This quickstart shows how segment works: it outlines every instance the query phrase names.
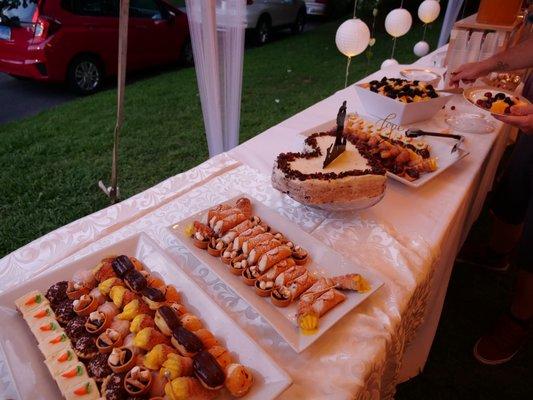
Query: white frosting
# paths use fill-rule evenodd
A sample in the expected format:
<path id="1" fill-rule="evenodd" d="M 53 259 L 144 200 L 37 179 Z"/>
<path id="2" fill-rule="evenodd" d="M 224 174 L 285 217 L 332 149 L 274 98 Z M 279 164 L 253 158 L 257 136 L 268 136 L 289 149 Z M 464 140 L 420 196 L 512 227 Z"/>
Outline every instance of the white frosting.
<path id="1" fill-rule="evenodd" d="M 351 170 L 365 170 L 369 168 L 368 161 L 361 155 L 356 147 L 349 142 L 347 142 L 346 151 L 338 157 L 329 165 L 324 170 L 323 165 L 326 154 L 327 148 L 334 142 L 335 138 L 334 136 L 316 136 L 317 144 L 321 150 L 322 155 L 319 157 L 307 159 L 299 158 L 294 161 L 290 162 L 290 169 L 297 170 L 305 174 L 309 174 L 318 172 L 329 173 L 331 172 L 338 173 Z"/>

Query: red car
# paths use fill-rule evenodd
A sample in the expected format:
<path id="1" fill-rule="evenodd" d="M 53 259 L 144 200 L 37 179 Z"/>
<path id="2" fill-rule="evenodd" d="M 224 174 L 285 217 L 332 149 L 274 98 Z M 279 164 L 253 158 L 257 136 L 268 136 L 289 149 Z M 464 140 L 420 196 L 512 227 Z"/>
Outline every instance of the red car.
<path id="1" fill-rule="evenodd" d="M 117 69 L 118 53 L 118 18 L 119 0 L 7 0 L 8 6 L 0 10 L 0 71 L 17 77 L 54 82 L 67 82 L 73 89 L 82 94 L 92 93 L 99 88 L 105 76 L 115 74 Z M 163 0 L 130 0 L 130 17 L 128 41 L 128 69 L 133 70 L 180 60 L 186 64 L 192 64 L 192 51 L 190 43 L 187 18 L 184 13 Z"/>

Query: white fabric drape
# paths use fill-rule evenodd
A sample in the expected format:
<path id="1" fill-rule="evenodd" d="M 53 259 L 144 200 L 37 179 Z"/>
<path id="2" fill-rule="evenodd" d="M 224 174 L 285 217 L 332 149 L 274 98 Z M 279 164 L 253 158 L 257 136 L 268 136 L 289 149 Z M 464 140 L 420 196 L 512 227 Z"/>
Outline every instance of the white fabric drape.
<path id="1" fill-rule="evenodd" d="M 449 0 L 446 11 L 439 38 L 438 47 L 440 47 L 447 43 L 453 26 L 457 19 L 461 8 L 463 4 L 464 0 Z"/>
<path id="2" fill-rule="evenodd" d="M 246 3 L 241 0 L 186 0 L 187 11 L 198 85 L 202 106 L 206 136 L 211 157 L 238 145 L 239 139 L 240 113 L 244 45 L 245 11 Z"/>

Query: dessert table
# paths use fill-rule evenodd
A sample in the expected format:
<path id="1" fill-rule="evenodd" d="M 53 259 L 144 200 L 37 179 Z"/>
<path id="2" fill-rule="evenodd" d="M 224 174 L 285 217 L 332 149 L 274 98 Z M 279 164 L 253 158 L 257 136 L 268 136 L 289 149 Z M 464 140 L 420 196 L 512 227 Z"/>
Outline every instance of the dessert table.
<path id="1" fill-rule="evenodd" d="M 138 232 L 147 233 L 248 333 L 292 376 L 293 384 L 281 398 L 350 398 L 367 399 L 392 398 L 396 384 L 418 374 L 425 364 L 437 326 L 455 257 L 471 225 L 478 216 L 507 142 L 509 129 L 496 121 L 494 132 L 487 134 L 466 134 L 464 146 L 471 154 L 417 190 L 390 179 L 385 197 L 378 205 L 360 212 L 331 213 L 305 207 L 273 189 L 270 184 L 270 173 L 276 154 L 290 150 L 301 150 L 304 138 L 301 132 L 333 119 L 342 100 L 348 100 L 348 112 L 363 111 L 352 86 L 336 93 L 226 153 L 219 155 L 188 171 L 172 177 L 133 197 L 62 227 L 9 254 L 0 261 L 0 292 L 43 272 L 59 266 Z M 188 216 L 240 193 L 244 193 L 274 209 L 290 221 L 354 261 L 375 271 L 386 284 L 358 308 L 346 316 L 313 345 L 300 354 L 295 353 L 257 313 L 188 252 L 168 230 L 172 224 Z M 10 371 L 0 353 L 0 398 L 17 398 Z M 416 125 L 429 130 L 446 129 L 443 110 L 434 119 Z M 433 66 L 431 54 L 415 63 L 422 66 Z M 448 104 L 466 107 L 458 95 Z M 372 76 L 380 77 L 395 71 L 379 71 Z"/>

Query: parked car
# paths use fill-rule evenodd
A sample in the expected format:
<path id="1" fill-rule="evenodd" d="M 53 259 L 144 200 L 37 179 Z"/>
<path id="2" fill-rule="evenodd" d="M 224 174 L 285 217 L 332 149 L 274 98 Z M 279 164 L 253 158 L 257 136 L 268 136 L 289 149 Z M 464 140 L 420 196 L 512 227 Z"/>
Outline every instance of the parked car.
<path id="1" fill-rule="evenodd" d="M 306 10 L 308 15 L 326 16 L 327 12 L 328 0 L 307 0 L 305 1 L 306 5 Z"/>
<path id="2" fill-rule="evenodd" d="M 270 38 L 272 30 L 290 28 L 293 33 L 301 33 L 304 29 L 306 21 L 306 6 L 304 0 L 247 0 L 246 18 L 247 26 L 253 33 L 256 44 L 261 45 L 265 44 Z"/>
<path id="3" fill-rule="evenodd" d="M 15 2 L 14 8 L 5 8 L 0 11 L 0 71 L 16 77 L 53 82 L 67 82 L 77 93 L 86 94 L 94 92 L 100 87 L 105 76 L 115 74 L 117 69 L 118 55 L 118 16 L 119 0 L 28 0 L 21 2 Z M 180 60 L 187 64 L 192 63 L 192 49 L 190 43 L 187 18 L 185 14 L 165 1 L 159 0 L 131 0 L 128 42 L 128 52 L 127 65 L 129 71 Z"/>

